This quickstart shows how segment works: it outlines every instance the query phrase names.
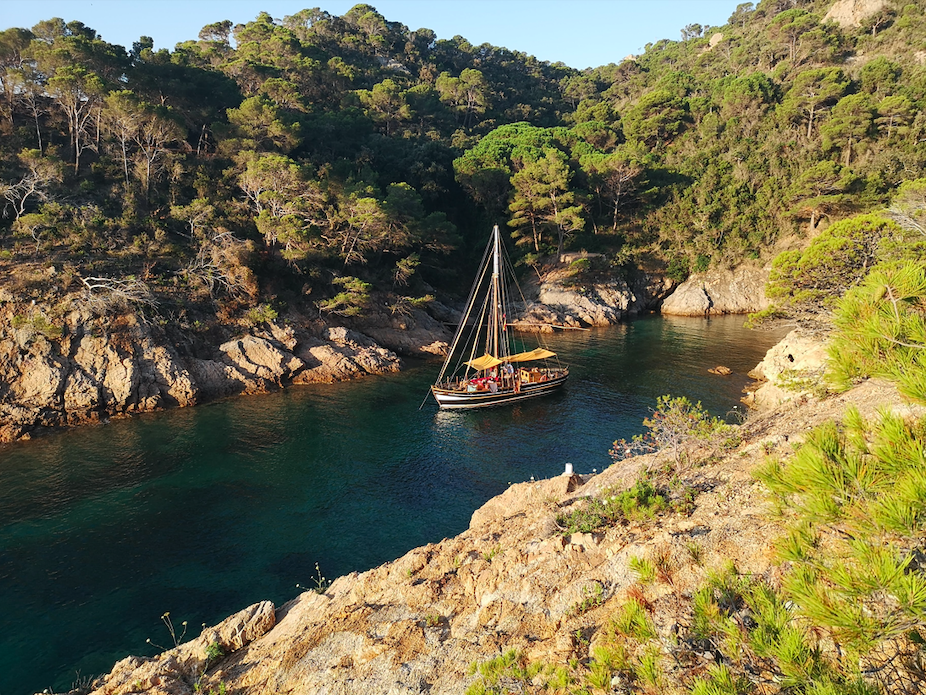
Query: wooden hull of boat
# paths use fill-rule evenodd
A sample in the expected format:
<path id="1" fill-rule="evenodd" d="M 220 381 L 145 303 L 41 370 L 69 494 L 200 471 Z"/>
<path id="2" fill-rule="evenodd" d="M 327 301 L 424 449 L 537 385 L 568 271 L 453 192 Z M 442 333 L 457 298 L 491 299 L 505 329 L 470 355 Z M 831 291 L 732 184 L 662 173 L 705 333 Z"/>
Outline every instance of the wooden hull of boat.
<path id="1" fill-rule="evenodd" d="M 503 405 L 547 394 L 563 385 L 568 377 L 568 373 L 564 375 L 544 382 L 523 384 L 518 393 L 511 388 L 501 389 L 494 393 L 488 391 L 466 392 L 432 386 L 432 392 L 441 409 L 467 409 Z"/>

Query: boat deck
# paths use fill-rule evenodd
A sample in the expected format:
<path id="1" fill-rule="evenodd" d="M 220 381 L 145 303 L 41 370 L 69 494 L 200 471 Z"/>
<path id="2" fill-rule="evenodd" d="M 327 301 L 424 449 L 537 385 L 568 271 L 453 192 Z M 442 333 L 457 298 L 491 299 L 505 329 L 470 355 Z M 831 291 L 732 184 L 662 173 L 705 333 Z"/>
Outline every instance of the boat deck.
<path id="1" fill-rule="evenodd" d="M 452 409 L 485 407 L 504 404 L 546 394 L 562 385 L 568 377 L 568 369 L 535 369 L 529 370 L 520 370 L 519 378 L 505 377 L 479 377 L 445 382 L 432 386 L 432 392 L 441 408 Z"/>

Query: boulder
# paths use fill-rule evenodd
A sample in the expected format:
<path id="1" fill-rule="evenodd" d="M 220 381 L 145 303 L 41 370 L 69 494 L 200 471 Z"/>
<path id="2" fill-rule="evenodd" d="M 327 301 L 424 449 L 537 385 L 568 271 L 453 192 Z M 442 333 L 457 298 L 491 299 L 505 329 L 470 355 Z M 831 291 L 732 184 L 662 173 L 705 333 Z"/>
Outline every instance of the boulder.
<path id="1" fill-rule="evenodd" d="M 445 324 L 421 310 L 415 309 L 406 314 L 380 314 L 364 321 L 361 327 L 363 332 L 377 343 L 398 354 L 410 356 L 446 356 L 452 336 Z M 442 311 L 447 307 L 440 307 Z"/>
<path id="2" fill-rule="evenodd" d="M 116 663 L 112 671 L 91 684 L 91 692 L 101 695 L 125 695 L 142 692 L 152 695 L 188 695 L 192 692 L 199 692 L 201 686 L 207 683 L 207 670 L 220 660 L 246 646 L 272 629 L 276 623 L 274 605 L 269 601 L 263 601 L 247 608 L 226 619 L 217 626 L 204 629 L 199 637 L 168 650 L 157 656 L 148 658 L 129 656 Z"/>
<path id="3" fill-rule="evenodd" d="M 763 359 L 748 375 L 763 382 L 743 399 L 750 406 L 759 409 L 766 409 L 774 407 L 797 396 L 805 396 L 812 390 L 812 386 L 821 380 L 825 369 L 826 353 L 826 344 L 822 339 L 806 334 L 797 329 L 792 331 L 768 351 Z"/>
<path id="4" fill-rule="evenodd" d="M 395 353 L 382 347 L 365 335 L 343 327 L 334 327 L 323 330 L 321 338 L 307 338 L 301 343 L 297 353 L 299 358 L 305 363 L 306 367 L 295 379 L 295 383 L 332 382 L 352 378 L 366 374 L 379 374 L 395 372 L 401 370 L 401 361 Z"/>
<path id="5" fill-rule="evenodd" d="M 562 285 L 560 282 L 545 282 L 540 285 L 538 298 L 540 303 L 559 312 L 567 323 L 572 319 L 589 326 L 604 326 L 616 324 L 625 317 L 637 299 L 626 282 L 619 278 L 605 283 L 598 283 L 575 288 Z"/>
<path id="6" fill-rule="evenodd" d="M 246 335 L 240 338 L 227 342 L 219 346 L 218 351 L 221 355 L 221 361 L 242 373 L 247 386 L 246 391 L 250 392 L 267 390 L 269 386 L 281 387 L 284 380 L 289 379 L 305 366 L 304 362 L 287 350 L 281 343 L 252 335 Z"/>
<path id="7" fill-rule="evenodd" d="M 238 650 L 264 634 L 274 627 L 276 623 L 275 610 L 273 603 L 269 601 L 262 601 L 247 608 L 227 618 L 215 627 L 205 629 L 197 641 L 207 646 L 217 643 L 225 654 Z"/>
<path id="8" fill-rule="evenodd" d="M 634 269 L 623 275 L 587 282 L 577 281 L 567 268 L 560 267 L 546 274 L 541 281 L 530 282 L 525 289 L 528 296 L 536 297 L 542 307 L 530 306 L 518 321 L 525 324 L 544 322 L 543 314 L 548 313 L 547 322 L 567 326 L 603 326 L 612 325 L 633 315 L 656 308 L 675 285 L 661 274 L 651 274 L 639 269 Z"/>

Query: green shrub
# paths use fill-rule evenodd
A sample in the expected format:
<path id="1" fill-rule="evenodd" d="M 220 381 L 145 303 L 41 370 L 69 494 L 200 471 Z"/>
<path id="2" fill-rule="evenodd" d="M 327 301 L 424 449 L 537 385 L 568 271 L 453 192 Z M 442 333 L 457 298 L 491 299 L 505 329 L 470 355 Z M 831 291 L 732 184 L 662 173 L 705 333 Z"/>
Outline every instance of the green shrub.
<path id="1" fill-rule="evenodd" d="M 922 660 L 926 655 L 922 645 L 912 635 L 926 633 L 926 571 L 922 559 L 922 541 L 926 527 L 926 430 L 924 422 L 908 423 L 895 414 L 883 413 L 876 423 L 867 421 L 851 409 L 841 424 L 827 423 L 811 431 L 791 462 L 770 461 L 756 476 L 771 489 L 782 511 L 792 517 L 791 533 L 778 545 L 783 557 L 799 560 L 785 580 L 785 594 L 811 623 L 828 632 L 841 647 L 854 653 L 860 661 L 877 660 L 879 652 L 900 652 Z M 823 533 L 828 542 L 818 542 Z"/>
<path id="2" fill-rule="evenodd" d="M 656 579 L 656 568 L 652 562 L 644 558 L 634 556 L 630 558 L 629 563 L 630 569 L 636 573 L 641 584 L 650 584 Z"/>
<path id="3" fill-rule="evenodd" d="M 278 318 L 278 312 L 268 304 L 261 304 L 256 307 L 251 308 L 246 315 L 247 321 L 253 326 L 258 326 L 263 323 L 274 320 Z"/>
<path id="4" fill-rule="evenodd" d="M 866 214 L 839 221 L 817 236 L 805 250 L 786 251 L 775 258 L 766 289 L 767 296 L 783 307 L 795 312 L 815 314 L 832 309 L 836 301 L 849 288 L 859 283 L 878 260 L 882 241 L 895 235 L 903 235 L 903 231 L 896 223 L 881 215 Z"/>
<path id="5" fill-rule="evenodd" d="M 636 601 L 631 600 L 623 604 L 612 620 L 610 627 L 613 631 L 642 643 L 655 638 L 657 633 L 653 624 L 645 609 Z"/>
<path id="6" fill-rule="evenodd" d="M 718 436 L 727 435 L 735 430 L 719 418 L 710 416 L 699 402 L 693 404 L 688 398 L 663 395 L 658 398 L 656 408 L 652 410 L 652 415 L 643 421 L 649 432 L 634 436 L 630 443 L 623 439 L 615 441 L 610 452 L 613 460 L 617 462 L 629 456 L 665 450 L 671 450 L 677 471 L 690 463 L 690 449 L 696 442 L 706 443 Z"/>
<path id="7" fill-rule="evenodd" d="M 316 304 L 321 312 L 332 313 L 347 317 L 359 316 L 369 304 L 372 285 L 352 276 L 345 276 L 332 280 L 332 284 L 342 286 L 343 290 L 330 299 L 320 301 Z"/>
<path id="8" fill-rule="evenodd" d="M 879 376 L 895 381 L 903 394 L 922 403 L 926 403 L 926 263 L 907 261 L 881 264 L 875 267 L 860 286 L 852 290 L 838 303 L 834 318 L 836 330 L 829 347 L 829 376 L 838 387 L 846 388 L 862 377 Z"/>
<path id="9" fill-rule="evenodd" d="M 523 686 L 542 670 L 542 664 L 529 664 L 523 654 L 516 650 L 510 650 L 499 656 L 482 662 L 474 662 L 471 666 L 469 672 L 470 676 L 478 675 L 479 679 L 469 686 L 465 691 L 466 695 L 499 695 L 510 692 L 513 687 L 523 691 Z"/>
<path id="10" fill-rule="evenodd" d="M 691 690 L 691 695 L 745 695 L 753 690 L 750 682 L 745 676 L 735 677 L 724 664 L 713 664 L 708 667 L 706 678 L 698 678 Z"/>
<path id="11" fill-rule="evenodd" d="M 671 258 L 667 265 L 665 273 L 668 278 L 679 283 L 683 282 L 689 277 L 690 273 L 689 262 L 687 258 L 681 257 Z"/>
<path id="12" fill-rule="evenodd" d="M 586 612 L 602 605 L 605 599 L 604 594 L 604 588 L 602 584 L 598 582 L 594 582 L 591 588 L 587 586 L 583 588 L 583 599 L 572 606 L 568 612 L 571 615 L 580 615 Z"/>
<path id="13" fill-rule="evenodd" d="M 590 498 L 568 514 L 559 515 L 556 521 L 564 536 L 579 532 L 591 532 L 603 527 L 611 526 L 626 520 L 644 520 L 652 518 L 670 508 L 667 501 L 651 481 L 644 477 L 637 480 L 630 489 L 618 492 L 611 488 L 603 489 L 601 497 Z"/>

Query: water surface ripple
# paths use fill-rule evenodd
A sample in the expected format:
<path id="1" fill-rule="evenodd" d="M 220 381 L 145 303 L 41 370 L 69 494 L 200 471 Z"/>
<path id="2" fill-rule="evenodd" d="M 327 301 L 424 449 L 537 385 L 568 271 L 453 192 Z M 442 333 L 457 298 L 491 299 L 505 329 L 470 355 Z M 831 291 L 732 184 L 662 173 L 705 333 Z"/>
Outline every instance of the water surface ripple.
<path id="1" fill-rule="evenodd" d="M 749 371 L 780 336 L 744 330 L 741 318 L 689 319 L 651 317 L 608 329 L 557 334 L 550 341 L 573 372 L 562 392 L 511 407 L 469 412 L 439 412 L 431 400 L 418 409 L 439 365 L 418 363 L 399 375 L 305 388 L 132 418 L 0 447 L 0 695 L 66 690 L 78 677 L 105 672 L 123 656 L 157 653 L 145 640 L 171 647 L 171 639 L 159 616 L 169 610 L 175 625 L 188 620 L 191 635 L 254 602 L 268 598 L 279 604 L 297 595 L 295 584 L 311 585 L 317 562 L 326 578 L 364 570 L 402 555 L 411 548 L 464 531 L 474 509 L 513 482 L 559 474 L 568 461 L 581 473 L 608 466 L 611 441 L 636 434 L 658 395 L 669 393 L 699 399 L 713 414 L 724 415 L 737 403 Z M 705 371 L 721 363 L 735 370 L 731 377 L 711 376 Z"/>

